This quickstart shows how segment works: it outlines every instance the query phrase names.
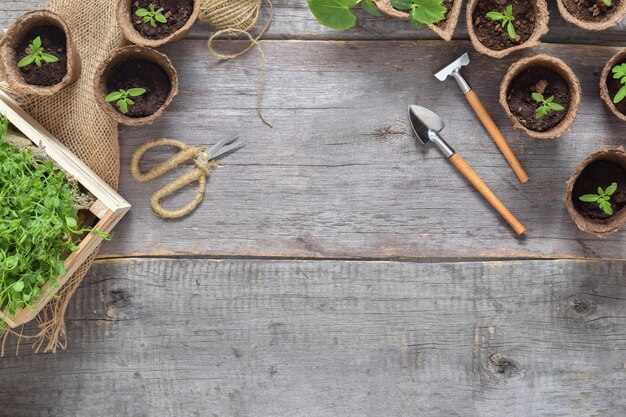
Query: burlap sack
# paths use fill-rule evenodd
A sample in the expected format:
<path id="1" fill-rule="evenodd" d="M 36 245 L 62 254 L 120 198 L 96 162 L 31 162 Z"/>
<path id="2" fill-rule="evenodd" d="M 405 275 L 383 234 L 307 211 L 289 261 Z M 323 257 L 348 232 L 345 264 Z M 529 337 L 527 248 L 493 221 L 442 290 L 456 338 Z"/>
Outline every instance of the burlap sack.
<path id="1" fill-rule="evenodd" d="M 522 129 L 531 137 L 541 139 L 550 139 L 559 137 L 570 129 L 579 111 L 581 100 L 581 88 L 580 83 L 573 70 L 560 59 L 544 54 L 540 54 L 535 56 L 523 58 L 511 65 L 506 74 L 500 86 L 499 101 L 505 112 L 513 123 L 515 128 Z M 560 75 L 567 83 L 570 91 L 571 99 L 566 115 L 562 121 L 557 125 L 550 129 L 542 132 L 531 130 L 522 125 L 517 118 L 511 111 L 509 107 L 507 97 L 510 84 L 520 73 L 526 69 L 533 67 L 543 67 L 551 69 Z"/>
<path id="2" fill-rule="evenodd" d="M 622 1 L 618 6 L 618 10 L 607 19 L 605 20 L 595 22 L 585 21 L 578 18 L 569 12 L 561 0 L 557 0 L 558 9 L 562 17 L 567 21 L 579 27 L 584 29 L 597 31 L 607 29 L 616 25 L 626 16 L 626 1 Z"/>
<path id="3" fill-rule="evenodd" d="M 452 38 L 457 25 L 463 4 L 463 0 L 455 0 L 451 9 L 447 11 L 445 25 L 443 28 L 436 25 L 427 25 L 430 30 L 446 41 L 450 41 Z M 405 20 L 409 19 L 408 13 L 394 8 L 391 4 L 389 0 L 373 0 L 377 8 L 383 13 L 387 15 L 398 19 Z"/>
<path id="4" fill-rule="evenodd" d="M 82 74 L 76 83 L 54 95 L 45 97 L 26 95 L 19 95 L 4 86 L 5 91 L 14 96 L 22 106 L 29 113 L 88 165 L 102 178 L 114 188 L 118 187 L 120 163 L 117 124 L 103 113 L 96 103 L 93 91 L 93 81 L 96 68 L 116 49 L 123 45 L 124 38 L 116 22 L 114 7 L 106 7 L 101 0 L 50 0 L 45 8 L 58 14 L 64 19 L 72 33 L 82 59 L 83 67 Z M 34 339 L 34 346 L 36 350 L 43 347 L 44 351 L 54 351 L 65 346 L 65 328 L 64 317 L 68 303 L 95 258 L 95 253 L 81 267 L 60 290 L 58 299 L 50 302 L 38 316 L 39 330 L 33 334 L 21 336 Z"/>
<path id="5" fill-rule="evenodd" d="M 151 124 L 163 114 L 174 98 L 178 93 L 178 77 L 177 72 L 167 56 L 151 48 L 135 45 L 131 45 L 117 50 L 98 66 L 95 75 L 93 89 L 95 96 L 96 102 L 102 111 L 109 117 L 119 123 L 130 126 L 135 126 Z M 168 96 L 165 102 L 159 109 L 149 116 L 138 118 L 133 118 L 123 114 L 116 110 L 111 104 L 106 102 L 105 98 L 108 93 L 106 83 L 108 78 L 115 67 L 126 60 L 131 59 L 141 59 L 158 64 L 167 74 L 171 84 L 171 88 Z"/>
<path id="6" fill-rule="evenodd" d="M 8 83 L 15 92 L 22 94 L 53 95 L 77 81 L 81 73 L 81 63 L 79 54 L 71 32 L 66 23 L 59 15 L 45 10 L 38 10 L 27 13 L 21 17 L 11 26 L 0 40 L 0 77 Z M 59 83 L 51 86 L 39 86 L 26 83 L 17 64 L 18 59 L 15 50 L 22 39 L 32 28 L 44 25 L 51 25 L 61 29 L 66 34 L 67 52 L 67 73 Z"/>
<path id="7" fill-rule="evenodd" d="M 131 4 L 132 0 L 118 0 L 116 12 L 118 22 L 126 39 L 132 43 L 139 45 L 155 48 L 184 38 L 190 30 L 197 19 L 200 11 L 200 0 L 194 0 L 194 6 L 192 14 L 183 27 L 165 38 L 159 39 L 150 39 L 143 36 L 136 30 L 130 18 L 131 10 Z"/>
<path id="8" fill-rule="evenodd" d="M 626 223 L 626 209 L 622 209 L 607 220 L 593 220 L 584 216 L 577 211 L 573 203 L 573 198 L 577 198 L 580 196 L 573 196 L 573 188 L 579 176 L 588 165 L 599 160 L 607 160 L 621 166 L 626 170 L 626 153 L 623 147 L 618 147 L 620 148 L 600 151 L 593 154 L 586 158 L 568 180 L 565 199 L 566 207 L 569 214 L 581 231 L 594 234 L 600 237 L 616 232 Z"/>
<path id="9" fill-rule="evenodd" d="M 466 11 L 466 15 L 468 31 L 472 45 L 479 53 L 496 58 L 502 58 L 515 51 L 539 45 L 541 37 L 548 33 L 549 11 L 545 0 L 537 0 L 533 3 L 536 12 L 535 27 L 534 31 L 530 37 L 522 44 L 509 48 L 497 51 L 488 48 L 480 42 L 474 30 L 473 17 L 474 12 L 479 0 L 469 0 Z"/>
<path id="10" fill-rule="evenodd" d="M 599 84 L 600 88 L 601 97 L 610 111 L 619 119 L 626 122 L 626 115 L 619 111 L 613 101 L 613 99 L 610 95 L 607 85 L 607 80 L 609 77 L 613 77 L 612 68 L 622 62 L 626 61 L 626 48 L 624 48 L 611 57 L 604 67 L 601 75 Z"/>

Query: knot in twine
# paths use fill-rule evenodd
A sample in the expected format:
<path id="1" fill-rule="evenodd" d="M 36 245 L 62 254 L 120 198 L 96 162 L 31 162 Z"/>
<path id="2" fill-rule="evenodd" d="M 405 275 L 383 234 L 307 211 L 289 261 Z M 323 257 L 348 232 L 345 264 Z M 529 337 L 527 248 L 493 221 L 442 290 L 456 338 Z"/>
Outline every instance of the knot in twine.
<path id="1" fill-rule="evenodd" d="M 138 182 L 146 182 L 154 180 L 185 163 L 192 160 L 195 166 L 193 170 L 174 181 L 167 184 L 153 195 L 151 199 L 151 207 L 158 216 L 165 219 L 174 219 L 183 217 L 193 212 L 203 199 L 206 191 L 207 179 L 211 174 L 211 169 L 217 166 L 216 161 L 211 161 L 207 164 L 195 160 L 199 153 L 205 151 L 207 147 L 194 147 L 177 140 L 163 138 L 150 141 L 139 147 L 133 154 L 131 162 L 131 173 Z M 182 151 L 170 159 L 153 168 L 146 173 L 141 172 L 139 165 L 142 157 L 148 150 L 161 146 L 170 146 L 178 148 Z M 179 190 L 197 181 L 199 185 L 195 197 L 184 207 L 177 210 L 167 210 L 161 205 L 161 201 Z"/>
<path id="2" fill-rule="evenodd" d="M 265 0 L 269 6 L 269 16 L 267 22 L 256 37 L 249 33 L 257 24 L 260 13 L 261 5 L 263 0 L 200 0 L 201 5 L 199 19 L 218 30 L 208 39 L 208 49 L 212 55 L 221 60 L 231 60 L 243 55 L 256 46 L 261 56 L 261 65 L 258 82 L 257 105 L 257 111 L 260 118 L 267 126 L 272 127 L 271 123 L 264 117 L 262 110 L 262 90 L 265 72 L 266 58 L 259 41 L 268 29 L 273 17 L 273 6 L 271 0 Z M 220 53 L 213 44 L 218 37 L 231 35 L 242 36 L 248 39 L 248 43 L 241 51 L 231 54 Z"/>

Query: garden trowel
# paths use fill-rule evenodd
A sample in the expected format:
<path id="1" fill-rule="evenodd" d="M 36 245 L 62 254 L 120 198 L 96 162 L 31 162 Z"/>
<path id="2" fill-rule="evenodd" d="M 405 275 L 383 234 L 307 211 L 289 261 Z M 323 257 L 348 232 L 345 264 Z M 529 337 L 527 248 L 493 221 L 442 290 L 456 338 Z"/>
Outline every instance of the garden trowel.
<path id="1" fill-rule="evenodd" d="M 441 137 L 439 133 L 445 126 L 443 120 L 435 113 L 424 107 L 415 105 L 409 106 L 409 116 L 411 124 L 415 133 L 422 144 L 426 144 L 430 142 L 434 143 L 439 149 L 472 185 L 477 189 L 508 223 L 518 235 L 522 235 L 526 229 L 504 205 L 482 180 L 464 160 L 461 156 L 457 154 L 451 146 Z"/>
<path id="2" fill-rule="evenodd" d="M 470 60 L 468 54 L 464 53 L 463 55 L 441 70 L 433 75 L 442 82 L 450 76 L 454 78 L 465 95 L 467 100 L 506 159 L 515 173 L 521 183 L 526 183 L 529 178 L 527 173 L 511 149 L 506 140 L 487 111 L 480 99 L 461 74 L 461 68 L 469 64 Z"/>

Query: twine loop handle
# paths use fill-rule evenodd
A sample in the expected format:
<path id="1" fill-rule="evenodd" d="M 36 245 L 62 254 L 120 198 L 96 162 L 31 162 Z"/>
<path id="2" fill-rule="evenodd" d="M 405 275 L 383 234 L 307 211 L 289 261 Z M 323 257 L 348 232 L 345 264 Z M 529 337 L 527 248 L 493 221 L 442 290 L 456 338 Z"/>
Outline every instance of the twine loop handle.
<path id="1" fill-rule="evenodd" d="M 206 150 L 206 147 L 194 147 L 173 139 L 162 138 L 150 141 L 139 147 L 133 154 L 131 162 L 131 173 L 138 182 L 146 182 L 154 180 L 168 172 L 191 160 L 196 165 L 194 169 L 176 180 L 167 184 L 153 195 L 151 199 L 151 207 L 156 214 L 165 219 L 174 219 L 183 217 L 194 211 L 203 199 L 206 191 L 207 179 L 211 174 L 211 169 L 218 165 L 213 161 L 207 164 L 195 160 L 198 154 Z M 141 172 L 139 165 L 142 158 L 146 152 L 156 147 L 171 146 L 179 148 L 181 151 L 168 160 L 151 169 L 145 173 Z M 180 209 L 174 210 L 165 209 L 160 202 L 180 190 L 197 181 L 198 189 L 195 196 L 187 205 Z"/>

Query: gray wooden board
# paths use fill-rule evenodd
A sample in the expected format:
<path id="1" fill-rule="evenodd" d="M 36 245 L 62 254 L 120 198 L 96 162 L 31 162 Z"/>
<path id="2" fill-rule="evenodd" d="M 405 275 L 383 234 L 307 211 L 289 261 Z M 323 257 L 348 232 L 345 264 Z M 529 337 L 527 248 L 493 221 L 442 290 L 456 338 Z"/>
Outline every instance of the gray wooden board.
<path id="1" fill-rule="evenodd" d="M 319 24 L 309 11 L 306 0 L 276 0 L 274 6 L 274 19 L 266 38 L 271 39 L 437 39 L 436 35 L 426 28 L 416 30 L 406 22 L 386 17 L 373 17 L 360 10 L 356 10 L 357 20 L 357 27 L 344 32 L 334 31 Z M 550 33 L 542 39 L 547 42 L 558 43 L 593 44 L 622 46 L 626 41 L 626 33 L 623 22 L 615 27 L 599 32 L 584 31 L 562 19 L 554 0 L 548 0 L 550 12 Z M 15 19 L 28 10 L 41 7 L 45 2 L 41 0 L 1 0 L 0 5 L 0 28 L 9 26 Z M 197 24 L 189 36 L 197 38 L 206 38 L 212 33 L 207 24 Z M 465 7 L 463 9 L 455 35 L 456 39 L 468 39 L 465 19 Z M 267 17 L 267 10 L 265 6 L 262 21 Z"/>
<path id="2" fill-rule="evenodd" d="M 374 416 L 622 416 L 626 406 L 626 262 L 552 261 L 449 263 L 223 260 L 133 260 L 99 261 L 73 298 L 68 315 L 69 350 L 53 355 L 34 355 L 26 344 L 21 346 L 20 357 L 8 356 L 0 361 L 0 415 L 25 417 L 46 416 Z"/>
<path id="3" fill-rule="evenodd" d="M 497 102 L 498 85 L 508 66 L 522 55 L 498 61 L 472 53 L 472 64 L 465 72 L 531 175 L 531 182 L 521 186 L 469 107 L 454 81 L 438 82 L 431 74 L 469 47 L 461 40 L 442 48 L 439 41 L 267 41 L 262 44 L 268 61 L 263 103 L 267 117 L 275 124 L 273 129 L 265 127 L 256 115 L 256 91 L 259 57 L 256 52 L 231 62 L 218 62 L 206 53 L 205 41 L 189 40 L 164 48 L 180 72 L 181 92 L 163 118 L 150 127 L 121 129 L 122 162 L 121 193 L 135 206 L 102 252 L 103 256 L 148 256 L 177 255 L 374 258 L 467 257 L 626 258 L 626 234 L 620 232 L 602 240 L 579 231 L 569 217 L 563 204 L 566 180 L 585 157 L 600 148 L 624 145 L 623 124 L 609 114 L 599 98 L 598 73 L 616 48 L 557 45 L 544 45 L 532 51 L 558 55 L 574 68 L 583 86 L 583 105 L 572 131 L 558 140 L 532 140 L 514 129 Z M 166 182 L 182 174 L 183 169 L 159 181 L 141 185 L 131 177 L 129 168 L 132 152 L 149 138 L 172 137 L 197 145 L 213 142 L 236 133 L 246 143 L 243 149 L 220 160 L 223 166 L 215 170 L 210 180 L 207 197 L 196 213 L 183 220 L 167 222 L 157 218 L 149 207 L 149 196 Z M 476 192 L 433 147 L 418 146 L 407 124 L 407 104 L 420 103 L 437 111 L 448 122 L 444 135 L 529 229 L 526 237 L 520 240 Z M 147 165 L 166 159 L 170 154 L 156 152 L 147 156 Z M 192 188 L 178 197 L 178 206 L 194 192 Z"/>

